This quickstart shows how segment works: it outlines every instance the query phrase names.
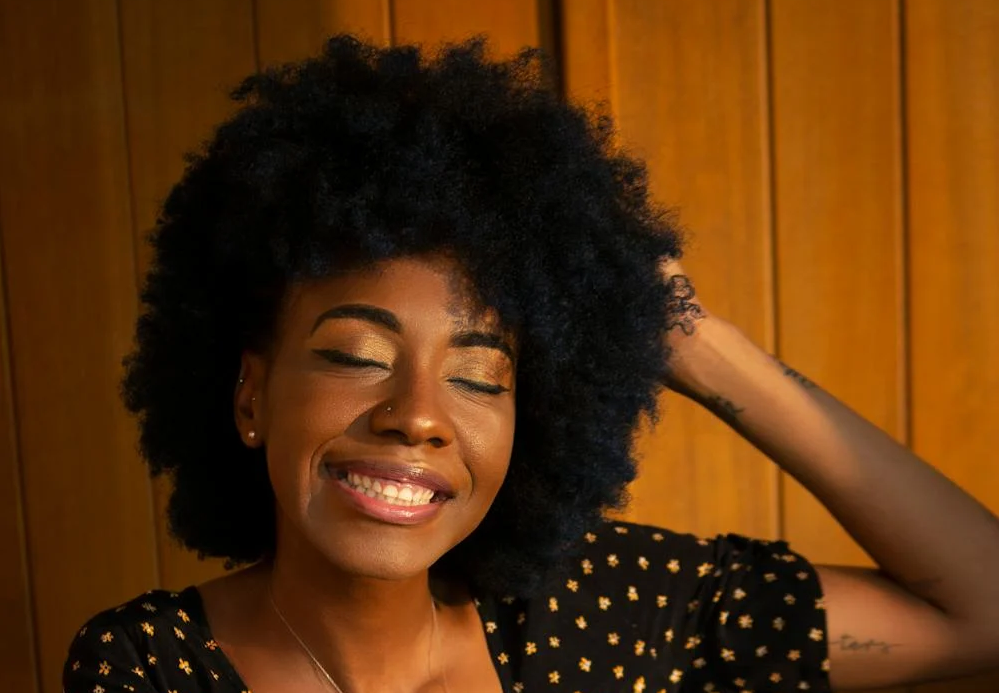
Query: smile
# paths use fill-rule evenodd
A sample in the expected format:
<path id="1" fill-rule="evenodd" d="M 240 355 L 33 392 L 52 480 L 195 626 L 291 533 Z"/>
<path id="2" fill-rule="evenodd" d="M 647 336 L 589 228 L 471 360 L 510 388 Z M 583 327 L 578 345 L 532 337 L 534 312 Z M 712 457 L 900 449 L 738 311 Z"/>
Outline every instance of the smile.
<path id="1" fill-rule="evenodd" d="M 437 493 L 431 489 L 411 483 L 401 483 L 385 479 L 381 479 L 352 472 L 341 472 L 337 478 L 352 489 L 369 497 L 391 505 L 412 507 L 417 506 L 424 506 L 434 502 Z"/>

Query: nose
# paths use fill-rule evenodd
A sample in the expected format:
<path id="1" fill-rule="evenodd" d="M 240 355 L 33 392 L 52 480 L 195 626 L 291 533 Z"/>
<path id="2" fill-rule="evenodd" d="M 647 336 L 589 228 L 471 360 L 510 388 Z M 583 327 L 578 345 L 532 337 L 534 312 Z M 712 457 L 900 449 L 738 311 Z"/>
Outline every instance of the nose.
<path id="1" fill-rule="evenodd" d="M 442 401 L 444 393 L 440 384 L 430 375 L 415 375 L 393 378 L 395 386 L 389 397 L 378 404 L 371 413 L 370 422 L 372 432 L 380 436 L 395 437 L 399 442 L 412 446 L 429 445 L 436 448 L 445 447 L 453 442 L 455 435 L 452 421 Z"/>

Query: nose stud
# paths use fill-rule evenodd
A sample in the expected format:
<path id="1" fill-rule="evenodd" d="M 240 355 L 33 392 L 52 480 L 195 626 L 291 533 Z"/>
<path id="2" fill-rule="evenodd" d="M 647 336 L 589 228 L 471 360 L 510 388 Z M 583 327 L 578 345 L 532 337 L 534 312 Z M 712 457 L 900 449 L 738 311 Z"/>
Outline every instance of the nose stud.
<path id="1" fill-rule="evenodd" d="M 391 406 L 387 406 L 386 409 L 386 413 L 390 413 L 392 412 L 392 408 Z"/>

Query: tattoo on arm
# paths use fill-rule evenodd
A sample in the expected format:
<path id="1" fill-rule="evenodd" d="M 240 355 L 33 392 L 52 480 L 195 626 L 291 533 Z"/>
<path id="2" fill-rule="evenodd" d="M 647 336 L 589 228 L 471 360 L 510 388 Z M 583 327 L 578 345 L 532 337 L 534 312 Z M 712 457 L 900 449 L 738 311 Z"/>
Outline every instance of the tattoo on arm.
<path id="1" fill-rule="evenodd" d="M 806 389 L 813 389 L 818 387 L 815 383 L 805 376 L 782 361 L 778 360 L 778 363 L 784 368 L 784 375 L 794 379 Z"/>
<path id="2" fill-rule="evenodd" d="M 744 411 L 744 408 L 737 407 L 732 401 L 718 395 L 716 395 L 708 398 L 705 402 L 706 406 L 728 424 L 734 426 L 738 424 L 738 415 Z"/>
<path id="3" fill-rule="evenodd" d="M 847 652 L 873 652 L 887 655 L 891 653 L 892 649 L 900 646 L 899 644 L 876 640 L 871 639 L 867 640 L 860 640 L 848 634 L 843 634 L 840 638 L 829 643 L 831 647 L 837 647 L 840 651 Z"/>
<path id="4" fill-rule="evenodd" d="M 704 318 L 705 314 L 701 306 L 693 302 L 695 291 L 689 279 L 684 275 L 675 275 L 669 278 L 667 285 L 670 294 L 666 308 L 669 317 L 668 332 L 678 328 L 688 337 L 695 332 L 695 323 Z"/>

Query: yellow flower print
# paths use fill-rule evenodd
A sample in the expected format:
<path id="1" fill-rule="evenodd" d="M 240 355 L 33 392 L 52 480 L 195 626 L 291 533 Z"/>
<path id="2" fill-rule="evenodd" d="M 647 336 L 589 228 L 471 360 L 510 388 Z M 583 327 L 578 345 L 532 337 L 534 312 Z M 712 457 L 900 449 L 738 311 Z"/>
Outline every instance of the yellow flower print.
<path id="1" fill-rule="evenodd" d="M 790 661 L 797 661 L 801 658 L 801 654 L 799 650 L 789 650 L 787 657 Z"/>
<path id="2" fill-rule="evenodd" d="M 673 574 L 677 574 L 681 569 L 680 562 L 676 559 L 671 559 L 667 564 L 667 570 Z"/>
<path id="3" fill-rule="evenodd" d="M 115 636 L 109 631 L 101 634 L 101 642 L 105 643 L 109 643 L 113 641 Z"/>
<path id="4" fill-rule="evenodd" d="M 723 660 L 727 662 L 731 662 L 735 660 L 735 654 L 733 650 L 725 648 L 721 649 L 721 656 Z"/>
<path id="5" fill-rule="evenodd" d="M 628 528 L 623 526 L 615 526 L 614 530 L 617 534 L 621 535 L 625 535 L 628 534 Z"/>
<path id="6" fill-rule="evenodd" d="M 505 652 L 501 652 L 497 657 L 499 663 L 504 665 L 509 662 L 509 656 Z"/>
<path id="7" fill-rule="evenodd" d="M 707 663 L 706 658 L 700 657 L 694 660 L 693 660 L 692 664 L 696 669 L 700 669 L 705 667 Z"/>
<path id="8" fill-rule="evenodd" d="M 107 661 L 102 661 L 99 665 L 98 670 L 101 675 L 108 676 L 111 671 L 111 667 Z"/>
<path id="9" fill-rule="evenodd" d="M 189 675 L 192 673 L 192 668 L 187 660 L 180 658 L 178 664 L 178 668 L 184 672 Z"/>
<path id="10" fill-rule="evenodd" d="M 636 656 L 642 656 L 645 651 L 646 644 L 644 640 L 637 640 L 634 645 L 634 652 Z"/>
<path id="11" fill-rule="evenodd" d="M 607 564 L 611 567 L 617 567 L 619 564 L 619 560 L 617 554 L 609 554 L 607 557 Z"/>
<path id="12" fill-rule="evenodd" d="M 96 684 L 93 690 L 93 693 L 104 693 L 105 689 L 101 686 Z"/>
<path id="13" fill-rule="evenodd" d="M 757 647 L 755 652 L 757 657 L 761 658 L 766 656 L 769 651 L 767 646 L 761 646 Z"/>
<path id="14" fill-rule="evenodd" d="M 656 532 L 651 535 L 653 536 L 652 537 L 653 541 L 660 542 L 664 541 L 664 536 L 661 532 Z"/>
<path id="15" fill-rule="evenodd" d="M 782 676 L 778 672 L 774 672 L 770 675 L 769 680 L 774 683 L 778 683 L 782 680 Z"/>
<path id="16" fill-rule="evenodd" d="M 622 679 L 624 676 L 624 667 L 620 665 L 614 667 L 612 671 L 617 679 Z"/>
<path id="17" fill-rule="evenodd" d="M 150 666 L 154 666 L 157 662 L 157 657 L 151 654 L 147 654 L 147 661 Z"/>
<path id="18" fill-rule="evenodd" d="M 638 556 L 637 563 L 642 570 L 647 570 L 650 564 L 647 558 L 643 556 Z"/>
<path id="19" fill-rule="evenodd" d="M 592 661 L 584 657 L 581 657 L 578 664 L 580 670 L 586 672 L 590 672 L 592 665 Z"/>
<path id="20" fill-rule="evenodd" d="M 746 614 L 739 617 L 738 621 L 740 628 L 747 629 L 752 628 L 753 624 L 753 620 L 750 615 Z"/>
<path id="21" fill-rule="evenodd" d="M 747 594 L 744 590 L 740 588 L 736 588 L 733 592 L 733 598 L 736 600 L 741 600 L 745 598 Z"/>
<path id="22" fill-rule="evenodd" d="M 772 573 L 766 573 L 764 576 L 764 580 L 769 583 L 769 582 L 773 582 L 777 580 L 777 576 L 776 574 L 771 572 Z"/>
<path id="23" fill-rule="evenodd" d="M 694 649 L 701 643 L 701 638 L 696 635 L 688 638 L 685 648 L 689 650 Z"/>
<path id="24" fill-rule="evenodd" d="M 671 628 L 666 631 L 664 635 L 665 641 L 671 643 L 674 639 L 674 630 Z"/>
<path id="25" fill-rule="evenodd" d="M 514 692 L 515 693 L 521 693 L 524 689 L 524 684 L 521 682 L 515 682 L 512 687 Z"/>
<path id="26" fill-rule="evenodd" d="M 714 568 L 713 564 L 705 562 L 698 566 L 697 570 L 698 574 L 698 577 L 703 578 L 710 574 Z"/>
<path id="27" fill-rule="evenodd" d="M 145 602 L 141 604 L 141 608 L 152 613 L 157 611 L 157 608 L 153 605 L 147 602 Z"/>
<path id="28" fill-rule="evenodd" d="M 663 608 L 667 606 L 668 602 L 668 599 L 666 595 L 657 595 L 656 601 L 659 608 Z"/>
<path id="29" fill-rule="evenodd" d="M 553 671 L 549 673 L 549 679 L 550 683 L 555 684 L 559 683 L 560 679 L 560 675 L 558 671 Z"/>
<path id="30" fill-rule="evenodd" d="M 683 674 L 681 670 L 677 669 L 673 669 L 669 677 L 669 679 L 672 683 L 677 684 L 681 681 Z"/>
<path id="31" fill-rule="evenodd" d="M 592 562 L 588 559 L 584 559 L 581 561 L 581 565 L 584 575 L 590 575 L 593 571 L 593 567 Z"/>
<path id="32" fill-rule="evenodd" d="M 496 623 L 491 621 L 485 622 L 485 631 L 490 634 L 495 633 L 498 627 Z"/>
<path id="33" fill-rule="evenodd" d="M 619 644 L 620 640 L 618 633 L 614 632 L 609 632 L 607 638 L 608 644 L 615 646 Z"/>
<path id="34" fill-rule="evenodd" d="M 145 678 L 145 673 L 143 669 L 140 667 L 133 667 L 132 672 L 141 678 Z"/>
<path id="35" fill-rule="evenodd" d="M 822 629 L 812 628 L 809 634 L 809 638 L 814 641 L 818 642 L 822 641 L 824 637 L 824 633 Z"/>
<path id="36" fill-rule="evenodd" d="M 549 597 L 549 610 L 552 612 L 558 612 L 558 600 L 554 597 Z"/>
<path id="37" fill-rule="evenodd" d="M 584 536 L 586 542 L 591 544 L 596 542 L 597 538 L 597 536 L 591 532 L 587 532 Z"/>
<path id="38" fill-rule="evenodd" d="M 809 574 L 807 572 L 803 571 L 799 571 L 796 575 L 797 579 L 801 581 L 805 581 L 809 578 Z"/>
<path id="39" fill-rule="evenodd" d="M 629 601 L 638 601 L 639 597 L 636 586 L 629 586 L 627 594 Z"/>
<path id="40" fill-rule="evenodd" d="M 779 631 L 782 631 L 785 625 L 784 618 L 778 617 L 773 620 L 772 624 L 773 628 Z"/>
<path id="41" fill-rule="evenodd" d="M 555 636 L 550 636 L 548 640 L 550 648 L 560 648 L 560 639 Z"/>
<path id="42" fill-rule="evenodd" d="M 584 630 L 587 628 L 587 622 L 585 618 L 581 615 L 575 619 L 575 623 L 579 629 Z"/>
<path id="43" fill-rule="evenodd" d="M 729 615 L 729 611 L 722 611 L 719 615 L 719 623 L 722 625 L 726 625 L 728 620 Z"/>
<path id="44" fill-rule="evenodd" d="M 144 622 L 141 624 L 141 628 L 145 634 L 151 637 L 155 634 L 155 629 L 149 622 Z"/>
<path id="45" fill-rule="evenodd" d="M 517 625 L 523 625 L 526 621 L 526 613 L 522 612 L 519 612 L 516 621 Z"/>
<path id="46" fill-rule="evenodd" d="M 184 623 L 189 623 L 190 619 L 187 613 L 183 609 L 179 609 L 177 612 L 178 618 L 179 616 Z"/>
<path id="47" fill-rule="evenodd" d="M 186 639 L 185 635 L 179 628 L 175 627 L 174 628 L 174 633 L 177 638 L 182 640 Z"/>
<path id="48" fill-rule="evenodd" d="M 575 580 L 569 579 L 566 584 L 566 588 L 572 592 L 577 592 L 579 587 L 579 583 Z"/>
<path id="49" fill-rule="evenodd" d="M 525 644 L 525 653 L 528 655 L 532 655 L 537 652 L 537 648 L 536 643 L 530 641 Z"/>
<path id="50" fill-rule="evenodd" d="M 792 594 L 789 593 L 784 595 L 784 602 L 788 605 L 794 605 L 796 602 L 796 597 Z"/>
<path id="51" fill-rule="evenodd" d="M 72 665 L 71 666 L 72 671 L 74 671 L 74 672 L 79 670 L 81 665 L 79 661 L 74 661 Z"/>
<path id="52" fill-rule="evenodd" d="M 213 639 L 210 639 L 204 643 L 205 648 L 213 651 L 217 650 L 219 646 L 217 642 Z"/>
<path id="53" fill-rule="evenodd" d="M 611 600 L 603 595 L 598 598 L 598 605 L 600 609 L 604 611 L 608 610 L 611 605 Z"/>
<path id="54" fill-rule="evenodd" d="M 642 693 L 646 690 L 646 685 L 644 677 L 640 676 L 633 684 L 633 693 Z"/>

